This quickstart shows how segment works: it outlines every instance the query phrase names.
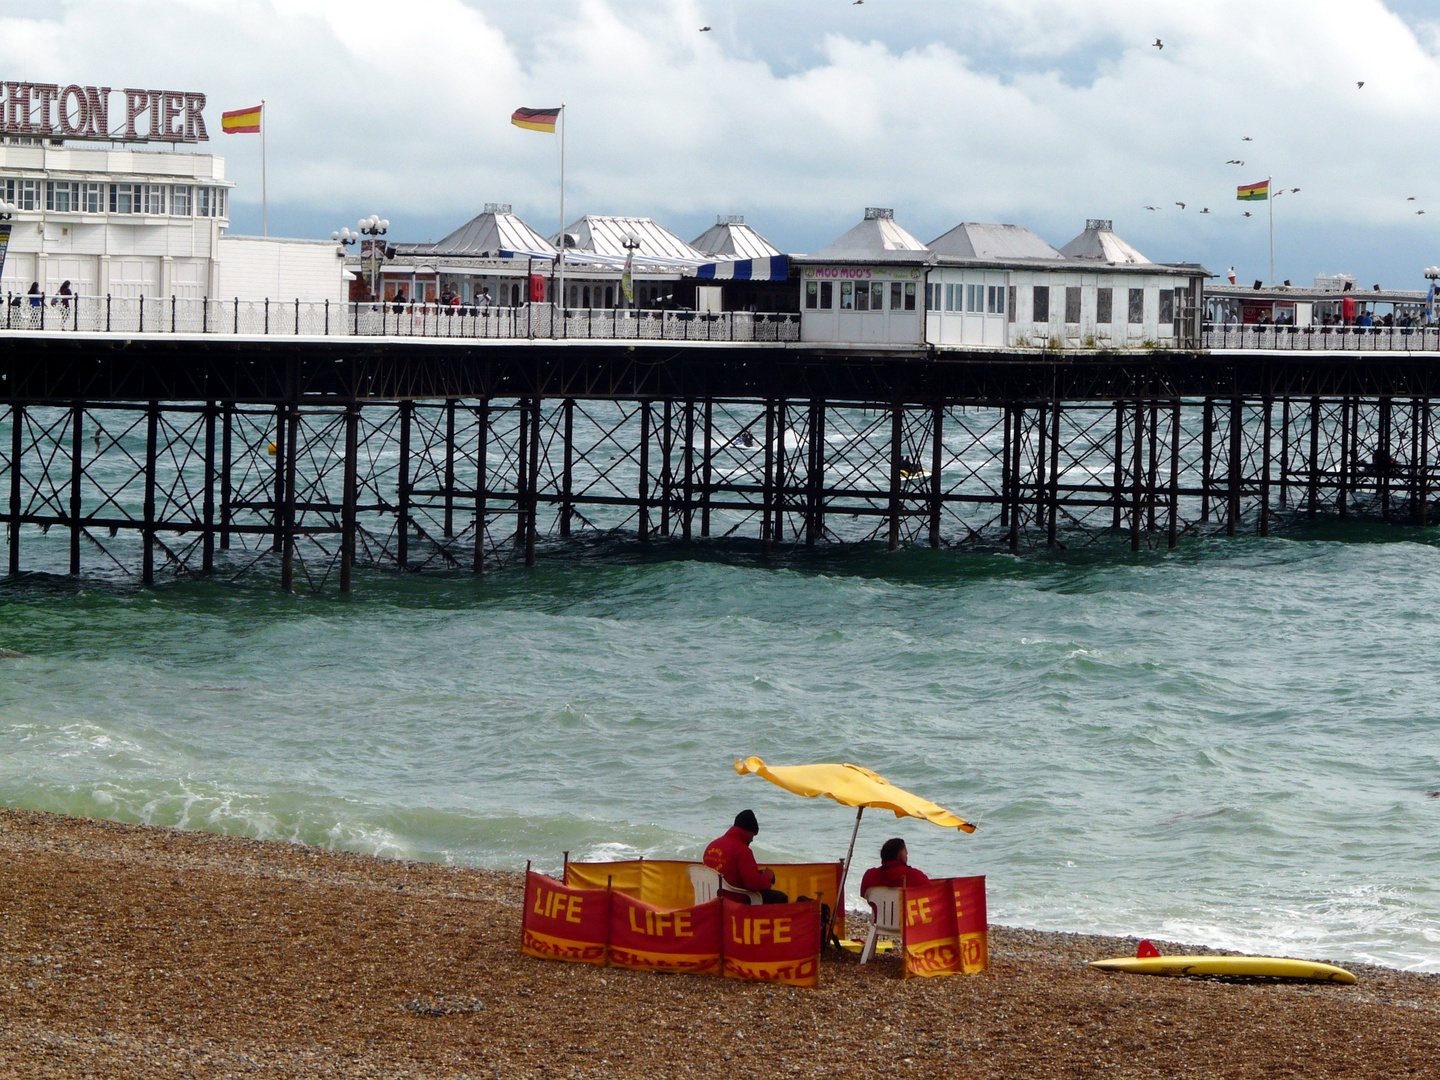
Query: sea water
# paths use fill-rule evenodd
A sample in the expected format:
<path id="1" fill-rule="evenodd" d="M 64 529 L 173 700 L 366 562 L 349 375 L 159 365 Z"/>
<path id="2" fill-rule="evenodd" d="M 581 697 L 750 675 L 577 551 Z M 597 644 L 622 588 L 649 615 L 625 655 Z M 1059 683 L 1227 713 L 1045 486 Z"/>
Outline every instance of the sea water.
<path id="1" fill-rule="evenodd" d="M 858 762 L 978 823 L 973 836 L 872 811 L 861 822 L 856 863 L 869 866 L 886 837 L 904 836 L 915 864 L 933 875 L 986 874 L 993 923 L 1158 937 L 1226 948 L 1440 970 L 1440 714 L 1440 547 L 1433 531 L 1335 523 L 1270 539 L 1186 540 L 1175 552 L 1060 554 L 963 553 L 860 545 L 774 553 L 743 542 L 657 543 L 601 540 L 542 550 L 540 565 L 486 574 L 360 572 L 354 595 L 279 595 L 272 566 L 234 584 L 190 581 L 149 588 L 39 574 L 0 583 L 0 648 L 22 655 L 0 658 L 0 803 L 473 866 L 558 868 L 562 858 L 693 857 L 744 807 L 756 810 L 761 858 L 817 860 L 843 857 L 855 813 L 828 800 L 802 800 L 732 766 L 750 754 L 774 763 Z"/>

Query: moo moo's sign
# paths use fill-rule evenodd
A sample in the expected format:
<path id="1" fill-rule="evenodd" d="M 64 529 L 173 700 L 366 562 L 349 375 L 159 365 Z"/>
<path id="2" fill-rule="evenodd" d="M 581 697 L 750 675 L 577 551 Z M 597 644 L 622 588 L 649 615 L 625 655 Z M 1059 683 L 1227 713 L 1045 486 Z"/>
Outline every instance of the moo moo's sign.
<path id="1" fill-rule="evenodd" d="M 165 90 L 125 89 L 117 91 L 104 87 L 6 81 L 0 84 L 0 134 L 103 141 L 190 143 L 209 141 L 202 113 L 206 102 L 205 94 Z M 121 107 L 112 109 L 112 94 L 118 95 L 113 103 Z"/>

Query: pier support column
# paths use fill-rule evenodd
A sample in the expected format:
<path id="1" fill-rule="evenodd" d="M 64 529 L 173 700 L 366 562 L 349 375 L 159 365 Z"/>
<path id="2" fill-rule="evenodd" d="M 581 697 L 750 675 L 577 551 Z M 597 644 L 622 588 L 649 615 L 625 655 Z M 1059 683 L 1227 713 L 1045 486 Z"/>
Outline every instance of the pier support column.
<path id="1" fill-rule="evenodd" d="M 903 410 L 901 404 L 897 402 L 892 408 L 889 503 L 888 526 L 888 546 L 891 551 L 898 549 L 900 540 L 901 486 L 902 479 L 901 472 L 903 453 Z"/>
<path id="2" fill-rule="evenodd" d="M 445 444 L 444 485 L 444 512 L 442 534 L 444 538 L 448 539 L 454 536 L 455 443 L 456 400 L 452 398 L 445 401 Z"/>
<path id="3" fill-rule="evenodd" d="M 344 595 L 351 592 L 356 549 L 356 541 L 358 489 L 358 438 L 359 404 L 352 401 L 346 408 L 344 423 L 345 436 L 342 495 L 340 570 L 340 590 Z"/>
<path id="4" fill-rule="evenodd" d="M 700 501 L 701 505 L 701 521 L 700 534 L 703 539 L 710 535 L 710 514 L 713 442 L 713 401 L 706 397 L 703 407 L 703 442 L 701 468 Z"/>
<path id="5" fill-rule="evenodd" d="M 929 543 L 932 548 L 939 548 L 941 541 L 941 522 L 943 487 L 942 483 L 944 406 L 937 405 L 932 408 L 931 429 L 932 446 L 930 476 L 930 502 Z"/>
<path id="6" fill-rule="evenodd" d="M 1233 537 L 1237 534 L 1241 503 L 1242 439 L 1243 431 L 1243 401 L 1235 397 L 1230 403 L 1229 462 L 1227 486 L 1227 513 L 1226 534 Z"/>
<path id="7" fill-rule="evenodd" d="M 1390 516 L 1391 502 L 1391 480 L 1393 469 L 1392 438 L 1393 404 L 1391 397 L 1382 397 L 1379 402 L 1378 445 L 1374 461 L 1378 475 L 1382 519 L 1388 520 Z"/>
<path id="8" fill-rule="evenodd" d="M 1317 512 L 1319 481 L 1319 432 L 1321 420 L 1321 404 L 1318 396 L 1312 396 L 1310 400 L 1310 431 L 1307 496 L 1307 517 L 1313 520 Z"/>
<path id="9" fill-rule="evenodd" d="M 409 400 L 400 402 L 399 465 L 397 483 L 397 568 L 404 573 L 408 567 L 408 544 L 411 486 L 410 476 L 411 458 L 411 430 L 414 402 Z"/>
<path id="10" fill-rule="evenodd" d="M 823 427 L 824 405 L 813 398 L 809 403 L 808 422 L 808 447 L 805 508 L 805 543 L 808 548 L 816 545 L 819 533 L 818 519 L 823 498 L 823 480 L 820 474 L 823 467 Z"/>
<path id="11" fill-rule="evenodd" d="M 154 556 L 156 512 L 155 492 L 159 409 L 158 401 L 151 400 L 147 409 L 147 425 L 144 482 L 143 515 L 143 543 L 142 584 L 148 587 L 154 584 Z"/>
<path id="12" fill-rule="evenodd" d="M 1047 544 L 1052 547 L 1056 546 L 1058 529 L 1059 477 L 1059 449 L 1061 414 L 1061 405 L 1058 399 L 1051 405 L 1051 419 L 1047 535 Z"/>
<path id="13" fill-rule="evenodd" d="M 1341 400 L 1341 447 L 1337 496 L 1337 510 L 1340 518 L 1345 519 L 1348 515 L 1348 506 L 1350 463 L 1352 452 L 1352 428 L 1351 399 L 1344 396 Z"/>
<path id="14" fill-rule="evenodd" d="M 1202 522 L 1209 523 L 1211 510 L 1210 502 L 1213 472 L 1214 399 L 1206 397 L 1203 402 L 1202 418 L 1201 497 L 1200 518 Z"/>
<path id="15" fill-rule="evenodd" d="M 1416 482 L 1418 506 L 1417 523 L 1422 527 L 1427 526 L 1428 510 L 1428 462 L 1429 452 L 1430 402 L 1427 396 L 1420 402 L 1419 427 L 1419 451 L 1416 472 Z"/>
<path id="16" fill-rule="evenodd" d="M 1010 458 L 1009 483 L 1003 497 L 1009 507 L 1009 521 L 1008 546 L 1011 553 L 1018 553 L 1020 516 L 1019 503 L 1019 474 L 1021 458 L 1021 443 L 1023 436 L 1024 407 L 1017 405 L 1012 408 L 1011 437 L 1006 449 L 1007 456 Z"/>
<path id="17" fill-rule="evenodd" d="M 1145 441 L 1144 436 L 1145 411 L 1144 402 L 1136 400 L 1135 407 L 1132 459 L 1131 551 L 1140 552 L 1143 515 L 1144 456 Z"/>
<path id="18" fill-rule="evenodd" d="M 83 427 L 84 410 L 81 401 L 72 402 L 70 413 L 71 435 L 71 470 L 69 498 L 69 573 L 77 577 L 80 573 L 81 511 L 82 507 L 81 492 L 82 475 Z M 207 497 L 209 491 L 207 467 Z"/>
<path id="19" fill-rule="evenodd" d="M 669 537 L 671 533 L 671 515 L 674 491 L 672 464 L 674 432 L 671 399 L 667 396 L 662 403 L 662 424 L 660 444 L 662 458 L 660 474 L 661 513 L 660 536 Z"/>
<path id="20" fill-rule="evenodd" d="M 1124 500 L 1124 446 L 1125 406 L 1123 401 L 1116 400 L 1115 405 L 1115 421 L 1112 488 L 1113 498 L 1112 528 L 1118 533 L 1122 525 L 1122 516 Z"/>
<path id="21" fill-rule="evenodd" d="M 1407 480 L 1407 496 L 1411 521 L 1419 524 L 1418 495 L 1420 464 L 1420 431 L 1421 421 L 1420 398 L 1410 398 L 1409 451 L 1408 457 L 1409 465 Z"/>
<path id="22" fill-rule="evenodd" d="M 1270 506 L 1271 486 L 1273 399 L 1267 396 L 1262 399 L 1262 454 L 1261 499 L 1259 529 L 1259 536 L 1270 537 Z"/>
<path id="23" fill-rule="evenodd" d="M 1289 396 L 1283 396 L 1281 403 L 1281 427 L 1279 475 L 1278 507 L 1282 510 L 1288 509 L 1290 462 L 1289 448 L 1291 424 L 1291 402 Z"/>
<path id="24" fill-rule="evenodd" d="M 1158 401 L 1152 399 L 1148 406 L 1149 417 L 1148 448 L 1149 459 L 1146 480 L 1146 526 L 1147 534 L 1155 533 L 1157 525 L 1156 504 L 1158 493 L 1158 468 L 1159 458 L 1158 425 L 1159 412 Z"/>
<path id="25" fill-rule="evenodd" d="M 695 425 L 695 399 L 687 398 L 684 403 L 683 426 L 683 442 L 682 465 L 683 469 L 682 490 L 681 525 L 682 540 L 689 542 L 692 538 L 694 510 L 694 480 L 695 460 L 694 447 Z"/>
<path id="26" fill-rule="evenodd" d="M 1045 403 L 1040 403 L 1037 412 L 1037 428 L 1038 444 L 1035 462 L 1035 479 L 1034 502 L 1035 524 L 1037 533 L 1046 528 L 1046 505 L 1048 490 L 1046 479 L 1048 420 L 1050 414 Z"/>
<path id="27" fill-rule="evenodd" d="M 487 523 L 488 443 L 490 416 L 490 398 L 482 398 L 477 407 L 477 469 L 474 512 L 475 516 L 472 570 L 476 574 L 483 574 Z"/>
<path id="28" fill-rule="evenodd" d="M 22 456 L 22 434 L 25 421 L 25 406 L 16 403 L 11 406 L 11 451 L 9 474 L 10 485 L 9 502 L 8 570 L 11 576 L 19 574 Z"/>
<path id="29" fill-rule="evenodd" d="M 202 517 L 203 523 L 202 572 L 207 575 L 213 572 L 214 566 L 215 539 L 215 490 L 217 478 L 215 457 L 216 445 L 216 420 L 217 410 L 215 401 L 211 400 L 205 406 L 204 454 L 205 482 L 203 497 Z"/>
<path id="30" fill-rule="evenodd" d="M 777 403 L 776 413 L 777 423 L 773 509 L 774 526 L 771 533 L 777 543 L 785 543 L 784 514 L 786 491 L 786 449 L 785 442 L 788 420 L 788 408 L 786 399 L 780 399 Z"/>
<path id="31" fill-rule="evenodd" d="M 298 438 L 299 434 L 299 407 L 293 403 L 287 407 L 287 423 L 285 477 L 285 497 L 283 519 L 283 539 L 281 585 L 282 591 L 289 593 L 293 591 L 294 563 L 296 552 L 296 479 Z"/>
<path id="32" fill-rule="evenodd" d="M 1007 403 L 1003 408 L 1003 436 L 1001 460 L 1000 511 L 999 519 L 1000 527 L 1009 529 L 1011 513 L 1011 448 L 1014 428 L 1013 407 Z"/>
<path id="33" fill-rule="evenodd" d="M 1182 401 L 1178 398 L 1172 402 L 1171 413 L 1170 473 L 1168 486 L 1167 547 L 1174 550 L 1178 543 L 1179 464 L 1180 459 Z"/>
<path id="34" fill-rule="evenodd" d="M 527 407 L 526 399 L 517 399 L 516 406 L 518 426 L 516 459 L 515 514 L 514 546 L 517 551 L 523 552 L 526 534 L 526 494 L 528 483 L 526 475 L 529 457 L 529 411 Z M 644 479 L 643 458 L 644 446 L 642 442 L 642 483 Z"/>
<path id="35" fill-rule="evenodd" d="M 765 445 L 763 455 L 762 501 L 762 518 L 760 534 L 762 542 L 768 546 L 772 541 L 771 522 L 771 508 L 773 504 L 775 479 L 774 474 L 775 402 L 767 399 L 765 403 Z"/>
<path id="36" fill-rule="evenodd" d="M 222 404 L 222 421 L 219 519 L 220 523 L 219 538 L 219 548 L 223 551 L 229 549 L 231 537 L 232 503 L 233 439 L 234 402 L 227 401 Z"/>
<path id="37" fill-rule="evenodd" d="M 283 525 L 284 485 L 286 448 L 285 441 L 285 405 L 276 405 L 275 410 L 275 445 L 273 486 L 274 496 L 272 519 L 272 551 L 279 553 L 283 547 Z"/>
<path id="38" fill-rule="evenodd" d="M 573 430 L 575 403 L 573 398 L 566 398 L 562 404 L 563 420 L 563 431 L 562 498 L 559 525 L 559 534 L 562 539 L 569 538 L 571 534 L 573 511 Z"/>
<path id="39" fill-rule="evenodd" d="M 650 404 L 648 400 L 640 401 L 639 485 L 638 494 L 638 522 L 639 538 L 643 542 L 650 538 L 649 517 L 649 498 L 650 494 L 649 479 Z"/>
<path id="40" fill-rule="evenodd" d="M 530 457 L 528 473 L 529 486 L 527 499 L 525 561 L 527 567 L 534 567 L 536 563 L 537 528 L 539 481 L 539 457 L 542 440 L 540 434 L 541 412 L 541 399 L 537 396 L 531 399 L 531 430 Z"/>

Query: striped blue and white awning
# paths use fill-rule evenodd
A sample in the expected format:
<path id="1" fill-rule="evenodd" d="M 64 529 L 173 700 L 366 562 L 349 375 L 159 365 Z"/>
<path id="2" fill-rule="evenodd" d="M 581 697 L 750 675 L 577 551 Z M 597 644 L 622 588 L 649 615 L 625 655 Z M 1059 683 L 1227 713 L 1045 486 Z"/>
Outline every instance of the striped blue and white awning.
<path id="1" fill-rule="evenodd" d="M 720 280 L 783 281 L 789 278 L 788 258 L 785 254 L 766 258 L 720 261 L 702 264 L 697 268 L 695 276 L 699 279 Z"/>

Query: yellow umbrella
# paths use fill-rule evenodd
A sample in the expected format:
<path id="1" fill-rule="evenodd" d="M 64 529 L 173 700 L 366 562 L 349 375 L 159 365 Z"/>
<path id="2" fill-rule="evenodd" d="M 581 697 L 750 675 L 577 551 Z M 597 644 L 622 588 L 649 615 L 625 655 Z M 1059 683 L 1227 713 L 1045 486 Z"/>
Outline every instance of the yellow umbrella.
<path id="1" fill-rule="evenodd" d="M 973 834 L 976 826 L 934 803 L 894 785 L 871 770 L 851 764 L 826 763 L 795 766 L 769 767 L 758 757 L 751 756 L 734 764 L 739 775 L 756 774 L 795 794 L 812 798 L 824 795 L 843 805 L 858 807 L 855 824 L 840 881 L 842 890 L 848 873 L 863 810 L 868 807 L 891 810 L 898 817 L 917 817 L 943 827 L 951 827 Z"/>

